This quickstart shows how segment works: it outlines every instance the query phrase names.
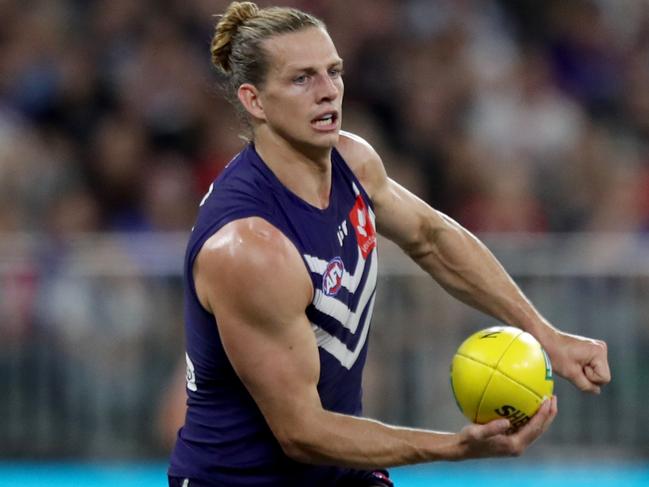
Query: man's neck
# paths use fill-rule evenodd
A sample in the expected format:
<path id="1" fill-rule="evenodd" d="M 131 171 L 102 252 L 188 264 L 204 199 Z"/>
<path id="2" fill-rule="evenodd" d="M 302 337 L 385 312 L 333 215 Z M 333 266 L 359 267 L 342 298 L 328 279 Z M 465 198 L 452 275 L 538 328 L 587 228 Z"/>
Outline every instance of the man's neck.
<path id="1" fill-rule="evenodd" d="M 279 180 L 290 190 L 299 197 L 313 206 L 323 209 L 328 207 L 331 187 L 331 148 L 298 149 L 282 138 L 274 134 L 260 133 L 255 134 L 255 147 L 258 154 Z"/>

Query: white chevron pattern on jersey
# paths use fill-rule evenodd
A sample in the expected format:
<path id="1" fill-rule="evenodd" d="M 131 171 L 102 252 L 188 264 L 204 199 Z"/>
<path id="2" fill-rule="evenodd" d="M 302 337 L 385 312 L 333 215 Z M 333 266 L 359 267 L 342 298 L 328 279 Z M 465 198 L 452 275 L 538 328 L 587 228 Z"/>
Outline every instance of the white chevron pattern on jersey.
<path id="1" fill-rule="evenodd" d="M 349 292 L 354 293 L 360 283 L 364 270 L 367 261 L 360 256 L 360 248 L 356 266 L 354 273 L 350 275 L 347 269 L 344 270 L 341 285 L 346 288 Z M 306 254 L 304 254 L 303 257 L 310 271 L 322 275 L 325 271 L 329 262 L 317 257 Z M 369 207 L 368 212 L 370 216 L 373 226 L 375 226 L 375 215 Z M 354 185 L 355 192 L 357 192 L 356 186 Z"/>
<path id="2" fill-rule="evenodd" d="M 378 262 L 376 250 L 370 254 L 369 262 L 370 267 L 355 312 L 350 309 L 344 304 L 333 296 L 328 296 L 319 289 L 316 289 L 313 303 L 316 309 L 334 318 L 352 333 L 356 332 L 362 313 L 374 291 L 377 278 L 378 268 Z M 357 269 L 359 275 L 358 280 L 362 275 L 365 264 L 361 269 Z M 360 249 L 359 252 L 358 261 L 366 262 L 360 255 Z M 355 288 L 359 285 L 356 282 Z"/>
<path id="3" fill-rule="evenodd" d="M 318 346 L 324 349 L 336 358 L 341 364 L 341 365 L 349 370 L 355 363 L 366 341 L 370 326 L 369 325 L 373 311 L 375 300 L 375 295 L 373 292 L 368 308 L 368 312 L 364 321 L 360 338 L 353 350 L 348 349 L 347 346 L 336 337 L 331 335 L 316 325 L 312 323 L 312 327 L 315 333 Z"/>
<path id="4" fill-rule="evenodd" d="M 362 277 L 365 264 L 365 259 L 359 258 L 354 272 L 351 276 L 347 270 L 347 269 L 344 270 L 342 278 L 341 285 L 346 288 L 349 292 L 354 293 Z M 327 268 L 328 262 L 320 258 L 305 254 L 303 257 L 307 264 L 311 272 L 323 275 Z"/>
<path id="5" fill-rule="evenodd" d="M 312 323 L 318 345 L 335 357 L 345 368 L 350 369 L 354 364 L 367 339 L 375 300 L 375 293 L 378 270 L 378 262 L 377 251 L 375 248 L 368 258 L 370 267 L 363 286 L 355 313 L 335 297 L 325 295 L 320 289 L 316 289 L 313 304 L 319 311 L 334 318 L 352 333 L 356 333 L 361 318 L 365 309 L 367 309 L 361 328 L 361 335 L 353 350 L 348 349 L 346 345 L 334 336 Z M 364 270 L 366 261 L 361 257 L 359 248 L 358 264 L 353 276 L 348 276 L 348 282 L 354 283 L 347 288 L 357 289 Z M 309 268 L 321 275 L 327 267 L 322 266 L 319 259 L 309 256 L 304 256 L 308 263 L 317 263 Z"/>
<path id="6" fill-rule="evenodd" d="M 345 343 L 313 323 L 311 324 L 316 336 L 317 345 L 335 357 L 343 367 L 350 369 L 356 361 L 367 339 L 375 301 L 375 293 L 378 270 L 378 263 L 377 248 L 373 249 L 367 260 L 362 257 L 360 247 L 357 246 L 358 252 L 356 267 L 352 275 L 345 269 L 342 278 L 341 285 L 351 293 L 355 293 L 360 285 L 362 287 L 355 313 L 334 296 L 328 296 L 320 289 L 316 288 L 313 303 L 315 308 L 336 320 L 353 334 L 357 331 L 363 312 L 367 309 L 361 328 L 361 334 L 357 343 L 353 350 L 349 349 Z M 322 275 L 327 271 L 328 262 L 317 257 L 305 254 L 303 257 L 310 271 L 317 274 Z M 368 207 L 368 214 L 375 229 L 375 216 L 372 210 Z M 361 283 L 366 264 L 370 266 L 365 280 Z M 353 184 L 354 193 L 358 196 L 360 192 L 355 184 Z"/>

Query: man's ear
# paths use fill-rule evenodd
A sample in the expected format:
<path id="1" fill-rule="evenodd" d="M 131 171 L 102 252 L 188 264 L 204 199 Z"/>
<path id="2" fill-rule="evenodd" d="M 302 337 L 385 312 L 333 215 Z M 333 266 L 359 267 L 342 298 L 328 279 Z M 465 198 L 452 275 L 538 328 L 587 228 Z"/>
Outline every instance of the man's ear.
<path id="1" fill-rule="evenodd" d="M 244 83 L 239 88 L 237 92 L 238 98 L 246 110 L 253 118 L 258 119 L 265 120 L 265 115 L 259 93 L 256 87 L 249 83 Z"/>

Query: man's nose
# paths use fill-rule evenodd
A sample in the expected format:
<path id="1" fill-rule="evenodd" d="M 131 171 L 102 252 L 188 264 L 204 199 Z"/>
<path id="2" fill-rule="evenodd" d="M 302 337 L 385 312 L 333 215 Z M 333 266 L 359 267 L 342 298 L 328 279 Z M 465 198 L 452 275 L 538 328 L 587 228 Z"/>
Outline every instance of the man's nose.
<path id="1" fill-rule="evenodd" d="M 319 102 L 324 101 L 333 101 L 339 96 L 340 92 L 338 85 L 335 82 L 328 74 L 318 76 L 318 87 L 317 85 L 318 100 Z"/>

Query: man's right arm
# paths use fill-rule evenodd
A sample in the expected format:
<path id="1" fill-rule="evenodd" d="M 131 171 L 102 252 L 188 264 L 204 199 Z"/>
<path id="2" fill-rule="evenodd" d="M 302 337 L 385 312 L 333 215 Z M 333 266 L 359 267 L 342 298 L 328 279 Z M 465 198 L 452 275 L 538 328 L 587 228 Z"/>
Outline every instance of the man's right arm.
<path id="1" fill-rule="evenodd" d="M 317 390 L 320 371 L 319 355 L 314 333 L 304 312 L 313 296 L 312 283 L 301 258 L 293 244 L 272 225 L 260 218 L 248 218 L 229 223 L 208 240 L 197 257 L 194 273 L 197 292 L 204 307 L 216 316 L 223 346 L 236 372 L 256 402 L 273 433 L 288 456 L 305 463 L 328 464 L 358 468 L 378 468 L 440 460 L 458 460 L 477 457 L 518 455 L 548 427 L 556 413 L 556 399 L 547 402 L 528 424 L 515 434 L 507 435 L 508 420 L 500 420 L 484 425 L 469 425 L 457 434 L 394 427 L 372 420 L 334 413 L 323 409 Z"/>

